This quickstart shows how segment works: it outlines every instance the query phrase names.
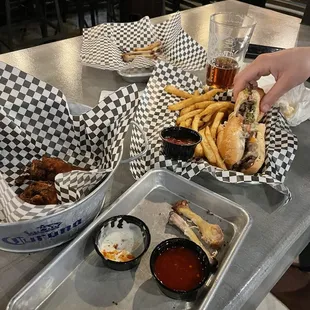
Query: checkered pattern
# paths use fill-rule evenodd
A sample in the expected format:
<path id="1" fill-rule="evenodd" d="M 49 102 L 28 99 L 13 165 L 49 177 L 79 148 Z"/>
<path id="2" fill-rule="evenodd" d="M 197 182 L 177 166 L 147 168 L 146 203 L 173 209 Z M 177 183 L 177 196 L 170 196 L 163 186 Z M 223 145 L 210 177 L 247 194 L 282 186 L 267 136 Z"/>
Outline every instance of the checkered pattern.
<path id="1" fill-rule="evenodd" d="M 294 158 L 297 147 L 297 138 L 291 131 L 286 121 L 277 108 L 274 108 L 265 116 L 264 121 L 266 125 L 266 158 L 261 173 L 254 175 L 244 175 L 243 173 L 234 171 L 225 171 L 221 169 L 210 165 L 205 160 L 192 160 L 186 161 L 166 159 L 162 151 L 162 142 L 160 138 L 160 132 L 164 127 L 174 126 L 179 112 L 173 112 L 167 109 L 168 105 L 173 104 L 180 99 L 165 92 L 164 87 L 169 84 L 174 85 L 186 91 L 193 92 L 197 89 L 201 90 L 202 84 L 195 76 L 164 62 L 159 62 L 154 71 L 141 98 L 141 103 L 136 111 L 135 120 L 144 130 L 147 136 L 150 147 L 146 155 L 135 161 L 130 164 L 131 171 L 135 179 L 137 179 L 144 175 L 149 169 L 163 167 L 173 171 L 189 179 L 196 175 L 202 170 L 206 171 L 222 182 L 235 183 L 245 182 L 249 183 L 253 182 L 266 183 L 270 185 L 285 194 L 290 195 L 289 191 L 283 184 L 286 172 L 288 171 Z M 138 131 L 134 129 L 132 135 L 130 150 L 131 150 L 131 156 L 137 155 L 143 142 Z M 232 100 L 232 93 L 224 93 L 215 95 L 214 100 L 219 101 L 223 101 Z"/>
<path id="2" fill-rule="evenodd" d="M 207 54 L 204 48 L 201 46 L 194 40 L 182 29 L 181 22 L 181 15 L 178 13 L 173 16 L 170 20 L 154 26 L 159 37 L 164 47 L 164 60 L 170 63 L 174 66 L 181 68 L 184 70 L 197 70 L 204 69 L 206 64 L 207 58 Z"/>
<path id="3" fill-rule="evenodd" d="M 62 204 L 75 202 L 89 193 L 92 188 L 106 177 L 115 167 L 120 156 L 123 139 L 133 115 L 138 102 L 138 90 L 135 84 L 120 89 L 108 96 L 93 109 L 79 116 L 71 116 L 65 96 L 56 88 L 0 61 L 0 123 L 2 129 L 0 133 L 0 163 L 0 218 L 10 222 L 42 216 L 63 208 L 63 205 L 51 206 L 35 206 L 22 202 L 17 196 L 27 185 L 20 187 L 15 186 L 14 180 L 19 176 L 21 171 L 35 158 L 40 158 L 45 154 L 60 158 L 75 165 L 88 168 L 91 172 L 79 171 L 58 175 L 55 182 L 59 200 Z"/>
<path id="4" fill-rule="evenodd" d="M 154 28 L 151 23 L 149 17 L 143 17 L 140 21 L 129 23 L 114 23 L 98 25 L 92 28 L 84 29 L 83 34 L 83 40 L 81 52 L 81 59 L 83 63 L 87 64 L 108 70 L 117 70 L 129 67 L 141 68 L 148 67 L 155 65 L 153 60 L 137 57 L 133 63 L 126 64 L 122 59 L 122 53 L 137 47 L 142 47 L 152 43 L 157 40 L 157 37 Z"/>
<path id="5" fill-rule="evenodd" d="M 83 35 L 83 39 L 80 57 L 84 64 L 108 70 L 117 70 L 135 68 L 146 68 L 153 67 L 157 61 L 138 57 L 131 63 L 124 63 L 121 56 L 124 51 L 129 51 L 136 47 L 143 47 L 158 40 L 162 41 L 163 53 L 159 58 L 168 62 L 185 70 L 199 70 L 205 67 L 207 56 L 206 51 L 182 29 L 181 22 L 181 16 L 178 12 L 171 19 L 160 24 L 153 25 L 147 16 L 137 22 L 129 23 L 113 23 L 100 25 L 84 30 Z"/>
<path id="6" fill-rule="evenodd" d="M 165 22 L 154 25 L 155 30 L 158 36 L 158 39 L 162 42 L 163 46 L 163 49 L 165 54 L 172 48 L 178 37 L 181 33 L 185 33 L 182 28 L 181 21 L 181 17 L 180 13 L 176 13 L 178 14 L 173 15 L 171 19 L 166 21 Z"/>
<path id="7" fill-rule="evenodd" d="M 110 41 L 116 43 L 120 50 L 129 51 L 134 48 L 144 46 L 152 43 L 155 38 L 156 40 L 156 34 L 150 20 L 147 16 L 136 22 L 126 23 L 115 23 L 103 24 L 96 26 L 92 28 L 84 29 L 83 34 L 83 39 L 88 40 L 95 40 L 103 36 L 110 38 Z"/>

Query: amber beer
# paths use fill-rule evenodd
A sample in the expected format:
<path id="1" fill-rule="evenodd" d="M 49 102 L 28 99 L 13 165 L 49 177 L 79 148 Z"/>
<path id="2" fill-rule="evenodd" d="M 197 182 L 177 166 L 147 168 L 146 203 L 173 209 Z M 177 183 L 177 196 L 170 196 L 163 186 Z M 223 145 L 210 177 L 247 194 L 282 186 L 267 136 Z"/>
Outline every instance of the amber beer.
<path id="1" fill-rule="evenodd" d="M 222 56 L 214 59 L 209 63 L 207 65 L 207 76 L 206 74 L 207 85 L 214 88 L 231 89 L 233 85 L 233 80 L 239 69 L 239 65 L 237 61 L 228 57 Z"/>

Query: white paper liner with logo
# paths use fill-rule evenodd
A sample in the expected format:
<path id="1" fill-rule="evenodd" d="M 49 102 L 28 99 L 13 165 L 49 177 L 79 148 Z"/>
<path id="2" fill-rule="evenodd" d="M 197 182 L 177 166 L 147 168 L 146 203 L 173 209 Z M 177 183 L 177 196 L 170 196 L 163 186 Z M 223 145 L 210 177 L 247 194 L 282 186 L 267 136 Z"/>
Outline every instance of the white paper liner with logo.
<path id="1" fill-rule="evenodd" d="M 11 222 L 30 219 L 57 212 L 84 197 L 110 173 L 117 164 L 121 151 L 124 136 L 133 117 L 136 106 L 137 108 L 139 93 L 135 84 L 120 89 L 106 97 L 93 109 L 79 116 L 71 116 L 66 99 L 62 92 L 56 88 L 18 69 L 4 63 L 0 62 L 0 124 L 1 128 L 0 139 L 0 163 L 0 221 Z M 75 171 L 57 175 L 55 182 L 59 205 L 51 205 L 37 206 L 23 202 L 17 195 L 28 185 L 26 184 L 20 187 L 15 186 L 15 180 L 29 163 L 34 159 L 41 159 L 44 154 L 60 158 L 76 166 L 89 169 L 91 171 Z"/>
<path id="2" fill-rule="evenodd" d="M 159 134 L 164 127 L 175 126 L 175 122 L 179 113 L 168 110 L 168 106 L 181 100 L 179 98 L 164 91 L 164 87 L 169 84 L 174 85 L 179 88 L 192 93 L 196 89 L 202 90 L 203 83 L 195 76 L 164 62 L 159 62 L 156 66 L 144 92 L 140 99 L 141 102 L 136 111 L 135 120 L 144 130 L 148 138 L 149 148 L 146 155 L 135 161 L 130 164 L 131 171 L 135 179 L 139 179 L 142 176 L 149 170 L 153 168 L 165 167 L 184 177 L 189 179 L 198 174 L 204 170 L 208 172 L 220 181 L 231 183 L 240 183 L 244 182 L 249 183 L 265 183 L 270 185 L 287 196 L 290 200 L 290 193 L 287 187 L 283 183 L 285 179 L 285 174 L 289 169 L 294 158 L 297 147 L 297 139 L 290 129 L 285 119 L 279 111 L 278 108 L 274 108 L 268 112 L 263 121 L 266 125 L 266 156 L 264 165 L 260 173 L 253 175 L 246 175 L 240 172 L 232 171 L 225 171 L 221 169 L 210 165 L 207 161 L 194 159 L 189 161 L 173 160 L 166 158 L 162 150 L 162 141 Z M 138 153 L 143 142 L 137 130 L 133 130 L 130 148 L 132 155 Z M 225 93 L 223 94 L 217 94 L 213 99 L 217 101 L 226 101 L 232 99 L 232 93 Z"/>
<path id="3" fill-rule="evenodd" d="M 180 12 L 173 15 L 171 19 L 159 24 L 153 25 L 147 16 L 136 22 L 128 23 L 114 23 L 102 24 L 88 29 L 84 29 L 82 46 L 80 55 L 82 62 L 86 65 L 92 66 L 108 70 L 118 70 L 134 68 L 145 68 L 154 66 L 156 61 L 142 57 L 138 57 L 129 63 L 124 62 L 122 58 L 123 52 L 128 52 L 137 47 L 143 47 L 158 40 L 161 41 L 163 53 L 159 57 L 163 60 L 186 70 L 200 70 L 205 68 L 207 57 L 206 50 L 194 40 L 182 29 Z"/>

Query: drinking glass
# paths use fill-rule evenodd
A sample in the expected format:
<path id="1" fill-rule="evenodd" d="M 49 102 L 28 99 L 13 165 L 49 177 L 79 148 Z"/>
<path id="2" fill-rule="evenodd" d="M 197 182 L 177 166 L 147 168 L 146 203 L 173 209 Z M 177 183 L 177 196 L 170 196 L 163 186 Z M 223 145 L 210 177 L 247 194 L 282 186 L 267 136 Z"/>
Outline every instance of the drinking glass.
<path id="1" fill-rule="evenodd" d="M 208 86 L 215 88 L 219 88 L 228 89 L 232 88 L 234 78 L 243 63 L 256 23 L 252 17 L 236 13 L 218 13 L 211 15 L 210 22 L 209 39 L 208 48 L 206 81 Z"/>

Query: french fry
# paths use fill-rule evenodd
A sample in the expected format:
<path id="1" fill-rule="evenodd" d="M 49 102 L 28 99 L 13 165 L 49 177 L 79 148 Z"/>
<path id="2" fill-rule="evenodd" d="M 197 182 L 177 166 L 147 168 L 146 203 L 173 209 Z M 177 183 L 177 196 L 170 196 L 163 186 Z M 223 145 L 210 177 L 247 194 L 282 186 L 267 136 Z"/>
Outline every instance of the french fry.
<path id="1" fill-rule="evenodd" d="M 214 116 L 216 112 L 215 113 L 211 113 L 206 116 L 202 119 L 208 126 L 211 126 L 213 122 L 215 116 Z"/>
<path id="2" fill-rule="evenodd" d="M 197 104 L 193 104 L 185 108 L 180 111 L 180 116 L 184 115 L 196 109 L 195 105 Z"/>
<path id="3" fill-rule="evenodd" d="M 232 107 L 233 109 L 234 105 L 230 102 L 222 101 L 224 102 L 216 102 L 210 105 L 201 112 L 201 117 L 202 117 L 211 113 L 213 114 L 215 112 L 225 107 L 228 109 Z"/>
<path id="4" fill-rule="evenodd" d="M 207 85 L 203 86 L 203 88 L 204 92 L 208 92 L 210 89 L 211 88 Z"/>
<path id="5" fill-rule="evenodd" d="M 182 121 L 179 126 L 182 127 L 186 127 L 186 121 Z"/>
<path id="6" fill-rule="evenodd" d="M 219 147 L 223 140 L 224 130 L 224 126 L 221 124 L 220 124 L 217 130 L 217 138 L 216 143 L 218 147 Z"/>
<path id="7" fill-rule="evenodd" d="M 176 87 L 172 85 L 167 85 L 164 89 L 167 93 L 172 94 L 179 97 L 184 98 L 189 98 L 193 97 L 193 95 L 185 91 L 181 90 Z"/>
<path id="8" fill-rule="evenodd" d="M 190 98 L 188 98 L 177 103 L 172 105 L 168 106 L 168 109 L 172 111 L 176 111 L 181 110 L 192 105 L 192 104 L 196 103 L 195 99 L 198 98 L 193 96 Z"/>
<path id="9" fill-rule="evenodd" d="M 204 109 L 208 107 L 210 105 L 216 102 L 212 101 L 201 101 L 203 102 L 198 102 L 188 107 L 181 110 L 180 115 L 183 115 L 187 113 L 196 109 Z"/>
<path id="10" fill-rule="evenodd" d="M 205 134 L 207 141 L 208 141 L 211 148 L 216 158 L 216 162 L 217 166 L 225 170 L 227 170 L 227 168 L 224 162 L 219 153 L 217 146 L 214 141 L 212 137 L 211 132 L 209 126 L 207 126 L 205 130 Z"/>
<path id="11" fill-rule="evenodd" d="M 233 117 L 234 114 L 232 113 L 233 111 L 230 112 L 230 110 L 228 111 L 228 121 L 231 117 Z M 229 112 L 230 112 L 230 113 Z"/>
<path id="12" fill-rule="evenodd" d="M 220 111 L 216 114 L 215 118 L 211 127 L 211 135 L 214 141 L 216 141 L 216 138 L 217 130 L 225 114 L 225 113 Z"/>
<path id="13" fill-rule="evenodd" d="M 198 124 L 198 127 L 200 127 L 204 125 L 205 123 L 204 122 L 200 120 Z"/>
<path id="14" fill-rule="evenodd" d="M 196 96 L 199 96 L 200 95 L 199 90 L 195 90 L 194 94 L 192 95 Z"/>
<path id="15" fill-rule="evenodd" d="M 198 132 L 199 123 L 200 119 L 200 116 L 199 115 L 195 115 L 194 120 L 193 118 L 192 126 L 191 126 L 193 130 L 194 130 Z"/>
<path id="16" fill-rule="evenodd" d="M 215 88 L 217 89 L 211 89 L 213 90 L 206 91 L 206 92 L 205 96 L 206 95 L 208 99 L 205 100 L 211 100 L 217 93 L 221 93 L 225 91 L 222 89 Z"/>
<path id="17" fill-rule="evenodd" d="M 228 115 L 229 115 L 231 110 L 227 110 L 227 107 L 226 107 L 219 109 L 220 110 L 214 112 L 214 113 L 208 115 L 201 119 L 205 122 L 211 127 L 215 118 L 215 117 L 218 111 L 219 112 L 224 112 L 224 117 L 226 113 Z"/>
<path id="18" fill-rule="evenodd" d="M 216 158 L 214 153 L 207 140 L 205 135 L 204 130 L 202 130 L 198 133 L 200 133 L 202 137 L 202 141 L 201 143 L 203 151 L 204 154 L 206 158 L 211 165 L 216 165 Z"/>
<path id="19" fill-rule="evenodd" d="M 200 113 L 204 110 L 200 109 L 197 109 L 197 110 L 192 111 L 188 113 L 177 118 L 176 123 L 179 124 L 183 121 L 188 120 L 186 119 L 191 118 Z"/>
<path id="20" fill-rule="evenodd" d="M 204 109 L 206 108 L 212 104 L 216 103 L 214 102 L 216 101 L 205 101 L 201 102 L 195 103 L 195 107 L 198 109 Z"/>
<path id="21" fill-rule="evenodd" d="M 185 122 L 185 126 L 186 128 L 190 128 L 192 123 L 192 120 L 194 119 L 190 118 L 185 121 L 183 122 Z"/>
<path id="22" fill-rule="evenodd" d="M 218 92 L 222 90 L 216 89 L 213 90 L 208 92 L 202 95 L 197 96 L 193 96 L 190 98 L 184 100 L 172 105 L 168 106 L 168 109 L 172 111 L 176 111 L 181 110 L 192 105 L 192 104 L 205 101 L 211 101 L 211 98 Z"/>
<path id="23" fill-rule="evenodd" d="M 230 113 L 234 112 L 233 111 L 232 107 L 227 107 L 229 108 L 225 107 L 221 109 L 217 112 L 225 112 L 223 113 L 227 115 L 227 117 Z"/>
<path id="24" fill-rule="evenodd" d="M 199 132 L 204 129 L 206 129 L 204 128 L 208 125 L 206 123 L 202 122 L 201 121 L 201 125 L 199 127 Z"/>
<path id="25" fill-rule="evenodd" d="M 200 158 L 202 158 L 204 155 L 203 146 L 202 148 L 202 143 L 200 143 L 196 146 L 195 151 L 195 157 Z"/>

